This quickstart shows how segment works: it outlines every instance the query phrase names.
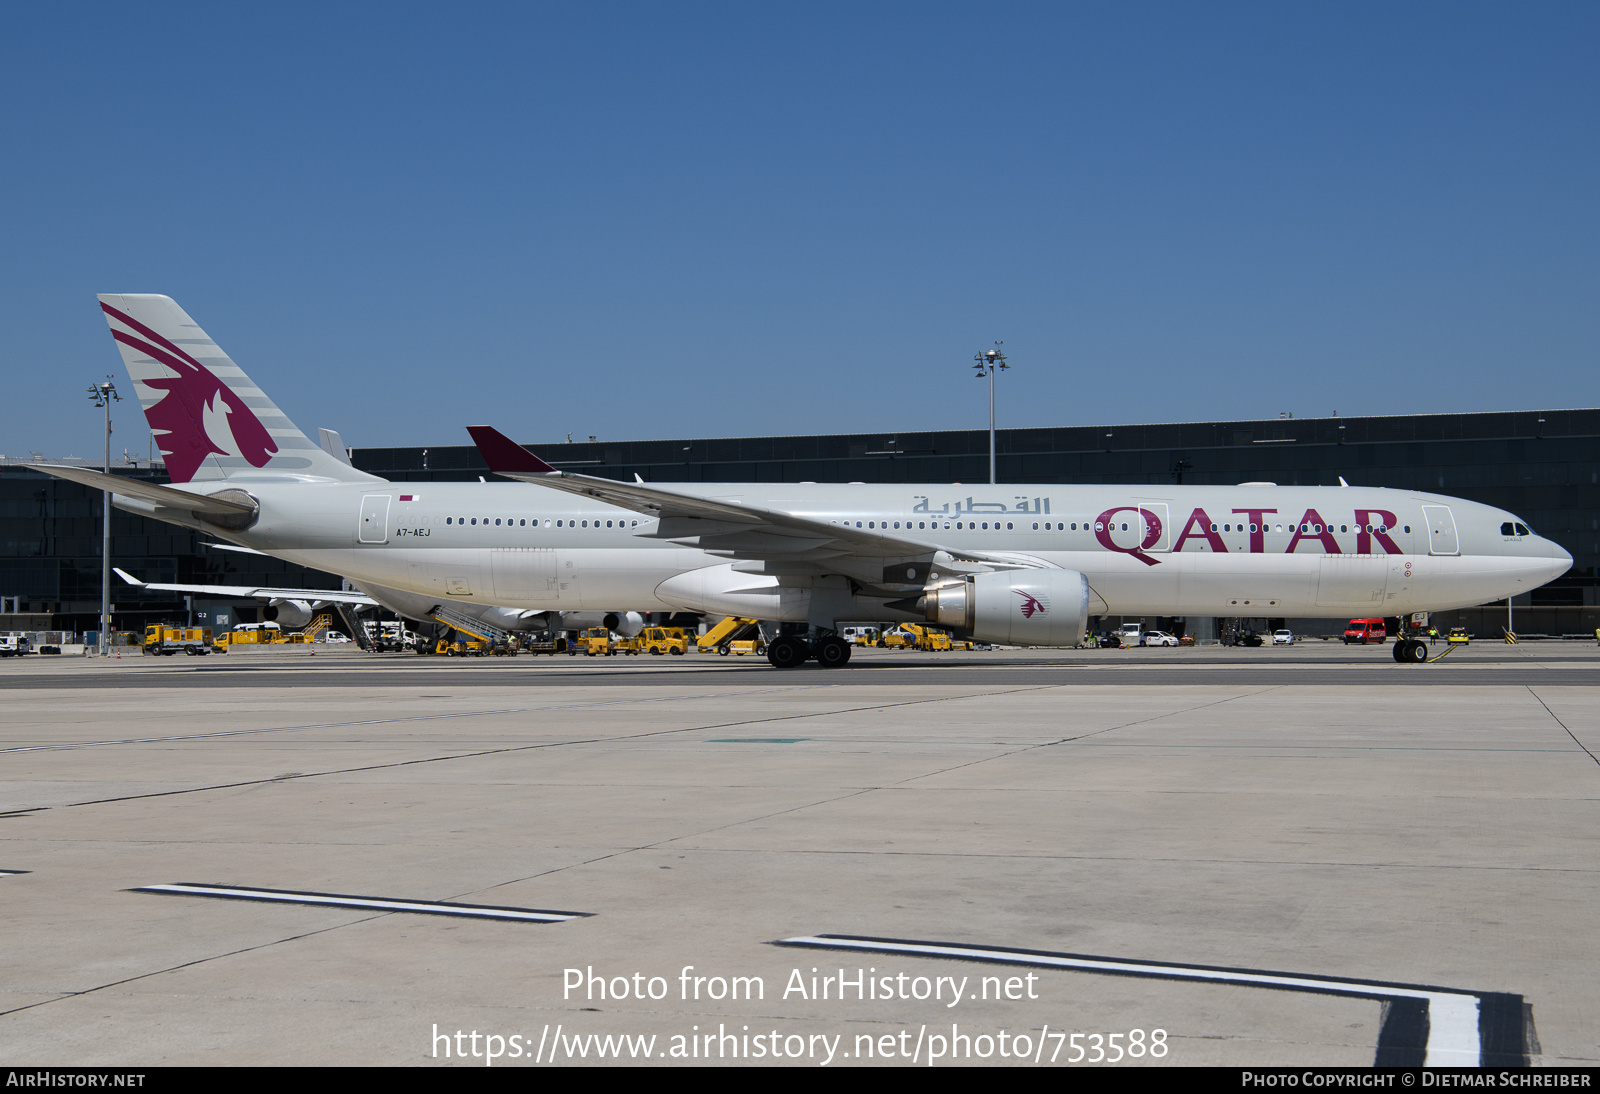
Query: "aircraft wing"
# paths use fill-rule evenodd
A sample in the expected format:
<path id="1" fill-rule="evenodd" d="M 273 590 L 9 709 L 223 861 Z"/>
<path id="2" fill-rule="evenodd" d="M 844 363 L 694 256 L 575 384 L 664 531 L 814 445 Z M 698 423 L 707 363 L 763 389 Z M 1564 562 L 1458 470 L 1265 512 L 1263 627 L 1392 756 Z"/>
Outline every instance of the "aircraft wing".
<path id="1" fill-rule="evenodd" d="M 654 484 L 631 483 L 560 471 L 490 426 L 467 427 L 494 474 L 588 497 L 637 512 L 655 514 L 661 523 L 652 536 L 692 545 L 729 558 L 812 561 L 847 555 L 899 559 L 936 558 L 948 567 L 949 560 L 977 565 L 980 569 L 1051 568 L 1044 560 L 1021 554 L 977 551 L 903 537 L 725 499 L 699 497 Z"/>
<path id="2" fill-rule="evenodd" d="M 167 486 L 108 474 L 79 466 L 34 463 L 27 466 L 51 475 L 77 482 L 95 489 L 137 499 L 154 505 L 194 512 L 231 516 L 250 515 L 255 511 L 253 506 Z"/>
<path id="3" fill-rule="evenodd" d="M 128 584 L 143 589 L 233 598 L 246 597 L 263 600 L 295 600 L 345 604 L 355 606 L 378 606 L 378 601 L 362 593 L 311 589 L 276 588 L 233 585 L 192 585 L 143 582 L 119 568 L 114 568 L 118 576 Z"/>

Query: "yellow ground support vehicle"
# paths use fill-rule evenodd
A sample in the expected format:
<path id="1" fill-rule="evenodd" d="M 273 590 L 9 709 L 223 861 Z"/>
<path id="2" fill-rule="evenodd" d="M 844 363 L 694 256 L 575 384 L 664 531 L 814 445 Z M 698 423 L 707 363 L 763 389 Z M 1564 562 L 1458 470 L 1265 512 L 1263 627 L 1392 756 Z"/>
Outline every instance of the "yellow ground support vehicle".
<path id="1" fill-rule="evenodd" d="M 577 643 L 568 646 L 568 654 L 575 655 L 580 649 L 588 656 L 615 656 L 616 650 L 611 633 L 606 627 L 593 627 L 581 631 Z"/>
<path id="2" fill-rule="evenodd" d="M 231 645 L 270 644 L 281 641 L 281 630 L 278 624 L 270 622 L 259 624 L 238 624 L 225 636 Z M 221 644 L 220 637 L 217 644 Z"/>
<path id="3" fill-rule="evenodd" d="M 447 656 L 467 657 L 472 656 L 483 656 L 489 654 L 489 644 L 482 639 L 456 631 L 438 639 L 435 652 Z"/>
<path id="4" fill-rule="evenodd" d="M 1448 637 L 1448 644 L 1453 646 L 1456 645 L 1469 645 L 1471 640 L 1466 628 L 1460 626 L 1451 628 Z"/>
<path id="5" fill-rule="evenodd" d="M 725 656 L 729 651 L 729 647 L 736 641 L 748 641 L 759 640 L 758 620 L 730 616 L 724 618 L 696 640 L 697 652 L 716 652 Z"/>
<path id="6" fill-rule="evenodd" d="M 951 651 L 954 647 L 949 632 L 919 624 L 903 623 L 894 631 L 885 632 L 881 641 L 885 648 L 913 648 L 926 651 Z M 971 648 L 970 643 L 966 648 Z"/>
<path id="7" fill-rule="evenodd" d="M 214 651 L 212 628 L 185 628 L 172 625 L 157 624 L 146 627 L 142 649 L 142 653 L 156 655 L 173 655 L 180 652 L 197 657 Z"/>
<path id="8" fill-rule="evenodd" d="M 650 627 L 641 632 L 643 647 L 650 655 L 684 655 L 688 648 L 688 639 L 680 628 Z"/>

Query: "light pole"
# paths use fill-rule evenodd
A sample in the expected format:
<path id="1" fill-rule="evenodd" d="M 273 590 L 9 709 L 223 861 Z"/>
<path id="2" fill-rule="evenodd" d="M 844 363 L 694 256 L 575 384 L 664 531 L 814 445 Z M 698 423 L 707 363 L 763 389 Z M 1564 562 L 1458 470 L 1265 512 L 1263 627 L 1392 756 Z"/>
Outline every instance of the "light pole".
<path id="1" fill-rule="evenodd" d="M 110 544 L 111 492 L 103 491 L 102 495 L 103 523 L 101 576 L 102 580 L 101 617 L 98 648 L 101 656 L 109 655 L 111 620 L 110 597 Z M 91 385 L 87 390 L 94 405 L 104 410 L 104 472 L 109 476 L 109 449 L 112 427 L 110 416 L 110 404 L 121 399 L 109 375 L 105 382 Z"/>
<path id="2" fill-rule="evenodd" d="M 995 413 L 995 399 L 994 378 L 996 371 L 1008 369 L 1007 358 L 998 348 L 1004 343 L 996 340 L 995 348 L 975 355 L 975 370 L 978 378 L 982 379 L 986 374 L 989 382 L 990 484 L 997 484 L 996 469 Z"/>

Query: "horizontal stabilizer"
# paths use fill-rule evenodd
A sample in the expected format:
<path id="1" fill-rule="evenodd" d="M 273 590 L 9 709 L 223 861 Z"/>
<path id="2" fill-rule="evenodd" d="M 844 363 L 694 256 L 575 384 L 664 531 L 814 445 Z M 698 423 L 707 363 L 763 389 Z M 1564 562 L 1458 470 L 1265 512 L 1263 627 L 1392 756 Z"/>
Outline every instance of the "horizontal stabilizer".
<path id="1" fill-rule="evenodd" d="M 250 598 L 262 600 L 299 600 L 318 603 L 333 603 L 357 606 L 378 606 L 374 599 L 361 593 L 326 590 L 218 585 L 192 585 L 165 583 L 145 583 L 120 568 L 113 569 L 124 582 L 137 588 L 155 591 L 174 592 L 229 598 Z"/>
<path id="2" fill-rule="evenodd" d="M 210 549 L 230 551 L 264 557 L 272 557 L 266 552 L 238 545 L 222 543 L 202 543 L 201 546 Z"/>
<path id="3" fill-rule="evenodd" d="M 77 482 L 95 489 L 143 501 L 153 505 L 174 509 L 225 516 L 247 516 L 255 513 L 255 505 L 208 496 L 175 488 L 109 474 L 78 466 L 32 463 L 29 467 L 57 477 Z"/>

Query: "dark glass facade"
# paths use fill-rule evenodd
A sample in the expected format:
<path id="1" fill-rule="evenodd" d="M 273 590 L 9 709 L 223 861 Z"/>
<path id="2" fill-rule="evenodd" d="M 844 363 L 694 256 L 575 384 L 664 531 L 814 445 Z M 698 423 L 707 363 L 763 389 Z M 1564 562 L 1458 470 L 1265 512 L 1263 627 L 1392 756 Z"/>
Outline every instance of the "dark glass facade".
<path id="1" fill-rule="evenodd" d="M 0 597 L 18 599 L 18 613 L 0 614 L 0 630 L 57 629 L 80 631 L 98 630 L 101 593 L 102 493 L 13 464 L 0 467 Z M 254 585 L 340 589 L 340 577 L 300 567 L 270 557 L 206 549 L 200 545 L 215 538 L 112 507 L 111 563 L 144 581 L 164 583 Z M 179 621 L 184 616 L 182 595 L 136 590 L 113 575 L 111 596 L 118 630 L 141 630 L 147 623 Z M 113 468 L 113 473 L 165 483 L 165 471 L 157 468 Z"/>

